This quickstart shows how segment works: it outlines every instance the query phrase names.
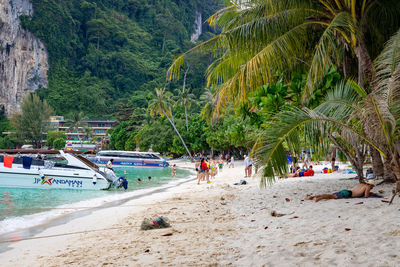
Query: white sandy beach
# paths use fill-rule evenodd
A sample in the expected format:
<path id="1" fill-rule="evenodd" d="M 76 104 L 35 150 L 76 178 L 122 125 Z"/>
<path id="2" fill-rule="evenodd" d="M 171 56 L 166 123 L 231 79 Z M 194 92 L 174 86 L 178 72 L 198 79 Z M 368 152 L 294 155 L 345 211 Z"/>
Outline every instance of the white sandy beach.
<path id="1" fill-rule="evenodd" d="M 383 190 L 384 198 L 357 198 L 316 202 L 303 200 L 306 194 L 312 193 L 317 194 L 330 193 L 343 189 L 350 189 L 358 184 L 358 180 L 339 180 L 356 175 L 338 173 L 322 174 L 317 171 L 323 167 L 317 165 L 315 177 L 284 179 L 265 189 L 259 189 L 259 178 L 247 179 L 249 185 L 233 186 L 244 176 L 243 163 L 237 161 L 234 169 L 226 169 L 210 184 L 197 185 L 193 180 L 163 192 L 130 201 L 118 207 L 105 208 L 55 227 L 51 227 L 40 233 L 37 237 L 87 231 L 83 233 L 28 240 L 11 243 L 10 250 L 0 254 L 1 266 L 147 266 L 151 265 L 168 266 L 385 266 L 400 266 L 400 226 L 399 219 L 400 199 L 396 198 L 392 206 L 382 201 L 390 199 L 392 185 L 377 186 L 373 191 Z M 170 218 L 171 227 L 166 229 L 140 231 L 140 225 L 144 217 L 154 217 L 160 215 Z M 286 215 L 279 217 L 270 216 L 272 211 Z"/>

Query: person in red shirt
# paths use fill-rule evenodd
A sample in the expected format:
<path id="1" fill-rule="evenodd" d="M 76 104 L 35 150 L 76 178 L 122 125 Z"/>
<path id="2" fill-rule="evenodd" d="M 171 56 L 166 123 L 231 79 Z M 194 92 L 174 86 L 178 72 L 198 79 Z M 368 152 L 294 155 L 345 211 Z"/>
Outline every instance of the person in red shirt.
<path id="1" fill-rule="evenodd" d="M 210 183 L 209 178 L 210 177 L 206 176 L 206 173 L 208 169 L 208 166 L 204 159 L 204 158 L 201 159 L 200 170 L 200 175 L 198 179 L 198 185 L 200 184 L 200 180 L 205 180 L 203 179 L 207 178 L 207 183 Z"/>
<path id="2" fill-rule="evenodd" d="M 304 172 L 304 176 L 314 176 L 314 169 L 313 171 L 311 164 L 309 168 L 309 169 Z"/>
<path id="3" fill-rule="evenodd" d="M 288 177 L 297 177 L 310 176 L 314 176 L 314 170 L 312 169 L 312 165 L 310 165 L 308 169 L 305 171 L 303 171 L 299 170 L 294 173 L 290 174 L 288 174 Z"/>

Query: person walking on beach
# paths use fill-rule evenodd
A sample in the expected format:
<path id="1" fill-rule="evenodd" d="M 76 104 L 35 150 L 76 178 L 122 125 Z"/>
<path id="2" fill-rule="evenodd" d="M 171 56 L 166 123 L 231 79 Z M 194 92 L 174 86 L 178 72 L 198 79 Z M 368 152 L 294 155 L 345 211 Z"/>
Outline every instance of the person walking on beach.
<path id="1" fill-rule="evenodd" d="M 209 182 L 210 174 L 210 163 L 209 158 L 206 158 L 205 162 L 207 166 L 206 170 L 205 175 L 207 182 Z"/>
<path id="2" fill-rule="evenodd" d="M 204 180 L 206 176 L 206 171 L 208 167 L 206 162 L 205 162 L 204 158 L 201 159 L 200 170 L 200 176 L 198 178 L 198 185 L 200 185 L 200 180 Z M 209 179 L 207 177 L 207 183 L 210 183 Z"/>
<path id="3" fill-rule="evenodd" d="M 171 179 L 176 178 L 176 165 L 175 163 L 171 169 Z"/>
<path id="4" fill-rule="evenodd" d="M 229 168 L 232 168 L 230 167 L 234 168 L 234 158 L 232 155 L 230 158 Z"/>
<path id="5" fill-rule="evenodd" d="M 245 157 L 244 161 L 245 169 L 245 177 L 244 175 L 245 179 L 247 177 L 251 177 L 252 173 L 252 162 L 251 158 L 245 155 L 244 157 Z"/>
<path id="6" fill-rule="evenodd" d="M 218 164 L 219 169 L 219 173 L 222 173 L 223 167 L 223 161 L 222 154 L 220 154 L 220 156 Z"/>
<path id="7" fill-rule="evenodd" d="M 303 151 L 303 158 L 304 160 L 303 169 L 308 169 L 310 162 L 310 154 L 305 151 Z"/>
<path id="8" fill-rule="evenodd" d="M 197 178 L 199 179 L 200 175 L 201 175 L 200 170 L 201 161 L 197 159 L 196 158 L 195 165 L 195 170 L 197 174 Z"/>
<path id="9" fill-rule="evenodd" d="M 251 177 L 252 175 L 253 162 L 252 158 L 249 157 L 248 163 L 248 167 L 247 167 L 248 169 L 247 174 L 248 172 L 248 177 Z"/>
<path id="10" fill-rule="evenodd" d="M 331 156 L 331 167 L 332 171 L 335 171 L 336 170 L 335 165 L 335 149 L 332 149 Z"/>

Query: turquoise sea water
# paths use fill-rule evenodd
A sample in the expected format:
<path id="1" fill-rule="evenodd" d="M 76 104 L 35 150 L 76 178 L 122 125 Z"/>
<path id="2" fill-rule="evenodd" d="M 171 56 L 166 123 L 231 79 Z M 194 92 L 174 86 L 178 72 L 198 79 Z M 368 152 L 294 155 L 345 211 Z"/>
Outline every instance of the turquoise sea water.
<path id="1" fill-rule="evenodd" d="M 116 197 L 121 196 L 123 199 L 123 195 L 136 190 L 160 186 L 171 181 L 171 168 L 144 168 L 136 167 L 132 168 L 120 167 L 116 167 L 117 176 L 126 176 L 128 183 L 128 188 L 127 193 L 122 189 L 101 190 L 97 191 L 70 189 L 38 189 L 0 188 L 0 229 L 3 228 L 1 224 L 10 223 L 10 218 L 15 219 L 22 216 L 51 210 L 62 205 L 70 204 L 92 199 L 111 196 Z M 177 169 L 177 179 L 187 178 L 191 175 L 189 171 Z M 137 182 L 138 177 L 142 180 L 142 184 Z M 148 176 L 152 177 L 151 181 L 148 180 Z"/>

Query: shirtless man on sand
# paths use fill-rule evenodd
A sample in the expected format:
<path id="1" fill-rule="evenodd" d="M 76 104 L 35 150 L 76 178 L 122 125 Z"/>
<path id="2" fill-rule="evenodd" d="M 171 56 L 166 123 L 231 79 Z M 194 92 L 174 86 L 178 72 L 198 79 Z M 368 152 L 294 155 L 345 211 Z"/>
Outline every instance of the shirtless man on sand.
<path id="1" fill-rule="evenodd" d="M 316 195 L 316 196 L 307 195 L 305 199 L 307 200 L 311 200 L 315 199 L 315 202 L 317 202 L 324 199 L 337 199 L 362 197 L 363 196 L 367 198 L 374 195 L 375 194 L 369 191 L 375 186 L 375 184 L 374 180 L 366 180 L 365 183 L 361 183 L 351 190 L 342 190 L 338 192 L 331 194 Z"/>

